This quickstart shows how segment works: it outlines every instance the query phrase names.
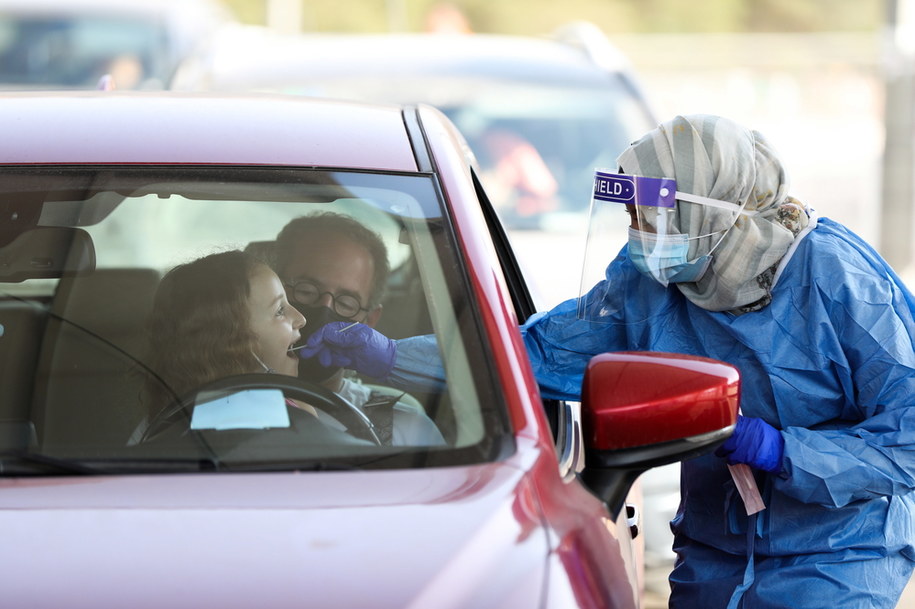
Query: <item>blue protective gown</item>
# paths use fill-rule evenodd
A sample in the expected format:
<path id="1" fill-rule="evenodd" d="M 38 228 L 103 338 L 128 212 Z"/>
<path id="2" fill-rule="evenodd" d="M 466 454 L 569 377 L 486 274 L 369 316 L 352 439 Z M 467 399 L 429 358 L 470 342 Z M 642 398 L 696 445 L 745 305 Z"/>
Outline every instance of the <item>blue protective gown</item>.
<path id="1" fill-rule="evenodd" d="M 542 391 L 546 397 L 578 399 L 586 362 L 597 353 L 620 350 L 647 350 L 683 353 L 715 358 L 735 365 L 742 375 L 742 414 L 761 418 L 782 431 L 785 442 L 784 471 L 779 475 L 755 472 L 767 508 L 754 519 L 756 538 L 749 544 L 747 530 L 749 521 L 723 459 L 710 454 L 682 463 L 681 504 L 672 525 L 678 559 L 671 577 L 671 607 L 724 608 L 747 574 L 753 579 L 741 600 L 741 607 L 893 607 L 910 576 L 915 558 L 915 426 L 915 300 L 896 275 L 866 243 L 837 223 L 825 219 L 801 241 L 774 289 L 772 302 L 761 310 L 740 316 L 703 310 L 685 299 L 674 285 L 665 288 L 636 271 L 624 251 L 607 268 L 606 279 L 588 294 L 587 306 L 603 311 L 610 323 L 580 321 L 575 299 L 530 319 L 521 329 Z M 755 563 L 747 570 L 749 552 Z"/>

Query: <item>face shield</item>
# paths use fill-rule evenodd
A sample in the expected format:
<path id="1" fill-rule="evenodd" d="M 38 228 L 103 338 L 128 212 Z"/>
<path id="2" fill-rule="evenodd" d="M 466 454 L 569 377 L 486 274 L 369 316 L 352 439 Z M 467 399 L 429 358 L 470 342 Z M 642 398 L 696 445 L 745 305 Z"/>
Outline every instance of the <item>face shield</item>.
<path id="1" fill-rule="evenodd" d="M 582 297 L 599 281 L 608 279 L 597 276 L 613 258 L 606 245 L 615 241 L 618 248 L 618 239 L 612 239 L 607 225 L 624 221 L 619 211 L 626 210 L 629 222 L 628 235 L 629 257 L 638 269 L 665 287 L 670 283 L 698 282 L 709 269 L 715 251 L 741 214 L 750 215 L 754 212 L 745 211 L 743 205 L 677 191 L 676 180 L 669 178 L 654 178 L 597 171 L 595 176 L 584 268 L 582 275 Z M 588 319 L 597 320 L 593 314 L 584 314 Z M 589 310 L 607 310 L 591 306 Z M 589 297 L 593 303 L 594 296 L 592 292 Z"/>

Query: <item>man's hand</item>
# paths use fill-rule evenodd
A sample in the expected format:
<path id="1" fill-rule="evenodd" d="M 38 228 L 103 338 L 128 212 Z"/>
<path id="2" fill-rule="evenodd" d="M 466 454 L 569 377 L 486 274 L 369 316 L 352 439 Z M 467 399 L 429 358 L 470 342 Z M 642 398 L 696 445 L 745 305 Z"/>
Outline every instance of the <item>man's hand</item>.
<path id="1" fill-rule="evenodd" d="M 346 322 L 331 322 L 316 331 L 308 340 L 305 347 L 298 350 L 299 356 L 304 359 L 316 357 L 321 365 L 328 367 L 337 366 L 354 370 L 371 377 L 380 379 L 387 376 L 393 368 L 396 354 L 396 342 L 362 323 L 353 324 Z"/>

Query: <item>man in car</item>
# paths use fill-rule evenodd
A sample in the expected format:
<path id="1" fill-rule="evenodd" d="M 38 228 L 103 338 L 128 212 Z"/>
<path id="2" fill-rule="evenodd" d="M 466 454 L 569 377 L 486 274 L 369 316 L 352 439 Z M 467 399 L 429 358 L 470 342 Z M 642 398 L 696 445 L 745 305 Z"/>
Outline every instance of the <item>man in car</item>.
<path id="1" fill-rule="evenodd" d="M 333 333 L 333 337 L 358 342 L 363 349 L 363 341 L 383 338 L 373 329 L 382 315 L 382 299 L 390 270 L 386 247 L 381 238 L 352 217 L 331 212 L 298 217 L 288 223 L 278 235 L 273 253 L 275 269 L 286 288 L 288 299 L 306 317 L 306 325 L 300 330 L 304 342 L 317 333 Z M 393 445 L 444 445 L 442 434 L 416 400 L 400 391 L 393 392 L 387 387 L 362 384 L 345 368 L 320 359 L 319 355 L 306 348 L 300 350 L 299 377 L 322 385 L 358 407 L 371 419 L 383 443 Z M 381 351 L 390 347 L 390 341 L 383 339 L 378 346 Z M 371 369 L 359 368 L 372 377 Z"/>

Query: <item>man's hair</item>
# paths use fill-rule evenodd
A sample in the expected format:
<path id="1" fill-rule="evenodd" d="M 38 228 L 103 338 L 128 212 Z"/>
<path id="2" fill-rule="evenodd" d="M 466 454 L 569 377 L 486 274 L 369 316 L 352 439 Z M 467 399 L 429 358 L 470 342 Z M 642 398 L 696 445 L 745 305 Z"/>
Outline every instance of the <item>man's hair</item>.
<path id="1" fill-rule="evenodd" d="M 275 269 L 281 277 L 294 253 L 296 244 L 305 239 L 311 234 L 318 233 L 323 234 L 334 233 L 347 238 L 365 248 L 370 254 L 374 262 L 374 274 L 368 307 L 373 308 L 379 304 L 383 297 L 390 271 L 386 247 L 380 236 L 352 217 L 334 212 L 321 212 L 296 218 L 289 222 L 277 236 L 275 254 Z"/>

